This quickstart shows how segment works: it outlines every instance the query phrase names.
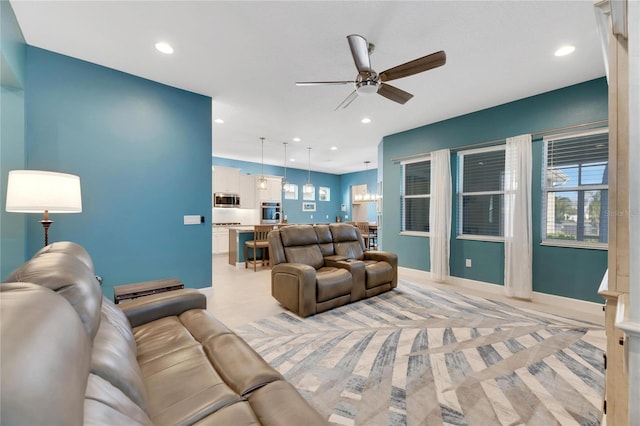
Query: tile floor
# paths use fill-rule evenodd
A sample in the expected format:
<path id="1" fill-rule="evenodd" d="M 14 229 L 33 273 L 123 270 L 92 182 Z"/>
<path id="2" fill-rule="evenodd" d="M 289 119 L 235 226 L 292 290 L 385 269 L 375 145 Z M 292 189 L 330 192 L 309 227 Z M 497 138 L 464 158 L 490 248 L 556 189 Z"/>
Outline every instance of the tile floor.
<path id="1" fill-rule="evenodd" d="M 267 267 L 259 267 L 256 273 L 252 268 L 246 269 L 242 266 L 237 268 L 228 264 L 228 254 L 213 255 L 213 287 L 202 290 L 207 296 L 208 308 L 215 316 L 229 327 L 233 329 L 250 322 L 277 314 L 286 310 L 271 296 L 270 283 L 270 274 L 271 270 Z M 454 290 L 461 293 L 484 297 L 494 300 L 500 300 L 518 307 L 571 317 L 579 320 L 590 321 L 597 324 L 604 325 L 604 315 L 594 315 L 568 309 L 565 307 L 561 309 L 556 307 L 512 299 L 499 295 L 457 287 L 451 285 L 434 283 L 426 280 L 422 277 L 420 272 L 403 269 L 399 271 L 399 278 L 416 284 Z"/>

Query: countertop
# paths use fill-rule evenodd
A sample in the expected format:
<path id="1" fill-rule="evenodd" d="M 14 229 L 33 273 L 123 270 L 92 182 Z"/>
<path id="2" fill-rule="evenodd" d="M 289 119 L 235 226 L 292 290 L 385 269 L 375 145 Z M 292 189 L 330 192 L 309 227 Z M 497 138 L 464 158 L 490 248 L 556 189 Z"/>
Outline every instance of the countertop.
<path id="1" fill-rule="evenodd" d="M 254 230 L 254 226 L 252 225 L 240 225 L 236 226 L 231 226 L 230 225 L 229 230 L 233 230 L 237 232 L 253 232 Z"/>

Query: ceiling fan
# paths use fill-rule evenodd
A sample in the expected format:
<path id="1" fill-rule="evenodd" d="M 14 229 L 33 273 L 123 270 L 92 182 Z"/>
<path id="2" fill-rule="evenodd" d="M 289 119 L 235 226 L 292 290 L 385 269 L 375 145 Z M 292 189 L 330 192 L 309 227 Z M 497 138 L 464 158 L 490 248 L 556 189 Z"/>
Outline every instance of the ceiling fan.
<path id="1" fill-rule="evenodd" d="M 347 36 L 350 48 L 358 73 L 354 81 L 327 81 L 305 82 L 295 82 L 299 86 L 332 85 L 354 84 L 355 88 L 335 109 L 345 108 L 351 104 L 358 95 L 377 93 L 397 103 L 404 104 L 414 95 L 386 83 L 387 82 L 416 74 L 444 65 L 446 61 L 446 55 L 444 51 L 439 51 L 386 70 L 378 74 L 371 68 L 370 55 L 374 49 L 374 45 L 368 42 L 363 36 L 353 34 Z"/>

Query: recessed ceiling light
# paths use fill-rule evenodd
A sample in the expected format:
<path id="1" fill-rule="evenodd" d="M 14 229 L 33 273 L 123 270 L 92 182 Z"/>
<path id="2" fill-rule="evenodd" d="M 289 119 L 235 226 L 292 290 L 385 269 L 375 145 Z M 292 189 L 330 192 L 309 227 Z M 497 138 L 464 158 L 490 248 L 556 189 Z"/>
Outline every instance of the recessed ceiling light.
<path id="1" fill-rule="evenodd" d="M 371 122 L 371 119 L 369 118 L 365 118 L 367 117 L 364 118 L 360 121 L 364 124 L 367 124 Z"/>
<path id="2" fill-rule="evenodd" d="M 169 44 L 165 42 L 159 42 L 155 44 L 156 49 L 162 53 L 167 54 L 172 54 L 174 51 L 173 47 Z"/>
<path id="3" fill-rule="evenodd" d="M 289 162 L 290 160 L 290 162 L 294 162 L 297 160 L 294 158 L 290 158 Z"/>
<path id="4" fill-rule="evenodd" d="M 224 123 L 224 120 L 223 120 L 219 118 L 218 118 L 214 120 L 215 123 L 222 124 Z"/>
<path id="5" fill-rule="evenodd" d="M 555 56 L 559 56 L 557 57 L 569 55 L 575 51 L 575 46 L 569 45 L 565 45 L 567 46 L 562 46 L 562 47 L 555 51 Z"/>
<path id="6" fill-rule="evenodd" d="M 335 151 L 336 150 L 339 148 L 336 146 L 332 146 L 330 149 Z"/>
<path id="7" fill-rule="evenodd" d="M 302 140 L 298 137 L 294 137 L 293 140 L 295 142 L 299 142 Z"/>

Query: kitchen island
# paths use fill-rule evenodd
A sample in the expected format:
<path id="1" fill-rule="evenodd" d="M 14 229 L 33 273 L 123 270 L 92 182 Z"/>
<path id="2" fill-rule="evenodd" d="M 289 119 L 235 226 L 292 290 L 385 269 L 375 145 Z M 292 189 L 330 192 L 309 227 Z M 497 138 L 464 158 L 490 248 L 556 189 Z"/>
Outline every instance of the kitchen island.
<path id="1" fill-rule="evenodd" d="M 253 239 L 254 231 L 254 225 L 246 225 L 244 226 L 234 226 L 229 228 L 229 247 L 228 260 L 229 264 L 235 267 L 238 267 L 245 262 L 244 251 L 245 242 Z"/>

